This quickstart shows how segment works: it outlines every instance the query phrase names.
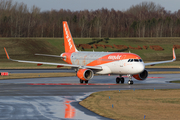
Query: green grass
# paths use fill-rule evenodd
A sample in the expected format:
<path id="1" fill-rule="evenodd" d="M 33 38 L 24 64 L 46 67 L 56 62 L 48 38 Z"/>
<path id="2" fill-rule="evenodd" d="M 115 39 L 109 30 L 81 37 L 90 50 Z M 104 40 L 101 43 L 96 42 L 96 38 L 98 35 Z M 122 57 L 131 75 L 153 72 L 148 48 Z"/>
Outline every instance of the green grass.
<path id="1" fill-rule="evenodd" d="M 10 64 L 4 64 L 4 65 L 11 66 L 17 66 L 21 65 L 14 62 L 9 62 L 7 60 L 3 48 L 6 47 L 9 54 L 11 58 L 15 59 L 28 60 L 40 61 L 51 62 L 57 62 L 61 63 L 63 62 L 60 58 L 56 58 L 39 56 L 34 56 L 35 53 L 48 54 L 59 55 L 64 52 L 64 48 L 63 44 L 64 42 L 63 38 L 0 38 L 0 65 L 4 66 L 3 65 L 3 63 L 7 63 L 7 62 Z M 120 51 L 121 52 L 131 52 L 139 55 L 144 61 L 145 62 L 150 61 L 154 61 L 171 60 L 172 58 L 172 49 L 173 45 L 177 44 L 180 45 L 180 39 L 178 38 L 109 38 L 111 39 L 107 41 L 110 43 L 99 42 L 98 44 L 111 45 L 115 44 L 118 45 L 123 45 L 135 47 L 139 46 L 143 47 L 143 45 L 148 45 L 146 46 L 155 45 L 160 45 L 163 49 L 164 47 L 164 51 L 155 51 L 148 48 L 147 50 L 133 50 L 129 49 L 125 50 L 118 50 L 115 48 L 106 48 L 98 47 L 98 49 L 93 49 L 95 48 L 89 49 L 85 49 L 85 51 L 93 51 L 116 52 Z M 175 50 L 177 58 L 177 61 L 172 63 L 162 64 L 156 66 L 180 66 L 179 58 L 180 54 L 180 49 L 176 49 L 178 50 Z M 74 38 L 75 45 L 76 44 L 86 44 L 90 42 L 92 42 L 92 38 Z M 25 64 L 20 66 L 30 66 L 34 67 L 34 65 L 30 64 Z M 81 48 L 77 48 L 78 50 L 82 50 Z"/>
<path id="2" fill-rule="evenodd" d="M 0 80 L 11 79 L 17 79 L 32 78 L 39 78 L 54 77 L 65 77 L 69 76 L 67 77 L 71 76 L 75 76 L 77 74 L 73 73 L 64 73 L 60 72 L 62 73 L 17 73 L 11 74 L 10 72 L 9 76 L 0 76 Z"/>
<path id="3" fill-rule="evenodd" d="M 180 80 L 176 80 L 178 81 L 171 81 L 171 83 L 180 83 Z"/>
<path id="4" fill-rule="evenodd" d="M 180 95 L 180 90 L 134 90 L 121 90 L 122 91 L 117 90 L 113 91 L 107 91 L 97 92 L 92 94 L 88 97 L 79 103 L 81 105 L 94 112 L 105 117 L 118 120 L 140 120 L 144 118 L 144 115 L 146 115 L 146 119 L 156 120 L 158 120 L 180 119 L 179 111 L 178 110 L 180 107 L 180 98 L 179 93 Z M 113 107 L 112 109 L 112 105 L 113 103 Z M 110 95 L 110 100 L 109 98 Z"/>

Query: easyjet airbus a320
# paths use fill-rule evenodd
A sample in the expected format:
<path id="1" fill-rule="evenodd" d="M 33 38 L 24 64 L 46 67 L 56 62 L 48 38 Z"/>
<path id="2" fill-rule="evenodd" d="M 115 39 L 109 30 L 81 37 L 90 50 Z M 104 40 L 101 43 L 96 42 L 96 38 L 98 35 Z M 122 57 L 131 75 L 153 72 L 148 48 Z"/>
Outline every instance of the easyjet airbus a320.
<path id="1" fill-rule="evenodd" d="M 175 53 L 173 47 L 173 58 L 172 60 L 156 62 L 146 63 L 143 62 L 141 58 L 137 55 L 132 53 L 116 52 L 92 52 L 78 51 L 76 48 L 71 35 L 68 25 L 66 21 L 63 21 L 64 42 L 65 48 L 65 53 L 63 53 L 59 56 L 42 54 L 37 54 L 39 55 L 55 57 L 59 57 L 63 59 L 68 64 L 54 63 L 45 62 L 29 61 L 18 60 L 10 59 L 10 58 L 5 48 L 4 48 L 8 59 L 14 61 L 26 63 L 34 63 L 39 65 L 48 64 L 46 65 L 66 66 L 72 67 L 77 73 L 77 77 L 80 79 L 80 83 L 84 83 L 82 82 L 88 83 L 89 80 L 93 78 L 94 74 L 117 74 L 120 76 L 116 78 L 116 83 L 124 83 L 124 78 L 121 76 L 126 75 L 130 78 L 129 79 L 128 84 L 133 84 L 132 77 L 133 77 L 138 80 L 144 80 L 147 78 L 148 74 L 147 70 L 145 70 L 145 66 L 171 62 L 175 61 L 176 59 Z"/>

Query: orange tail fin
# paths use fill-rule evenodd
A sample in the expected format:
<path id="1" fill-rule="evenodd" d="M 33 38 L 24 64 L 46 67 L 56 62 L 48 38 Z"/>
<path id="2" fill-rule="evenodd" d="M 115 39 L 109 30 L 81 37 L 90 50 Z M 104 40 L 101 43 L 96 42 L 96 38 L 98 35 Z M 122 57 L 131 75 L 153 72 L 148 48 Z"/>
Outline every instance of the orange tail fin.
<path id="1" fill-rule="evenodd" d="M 68 23 L 65 21 L 63 21 L 63 26 L 64 40 L 65 52 L 77 52 L 77 50 L 73 41 L 73 39 L 69 29 Z"/>

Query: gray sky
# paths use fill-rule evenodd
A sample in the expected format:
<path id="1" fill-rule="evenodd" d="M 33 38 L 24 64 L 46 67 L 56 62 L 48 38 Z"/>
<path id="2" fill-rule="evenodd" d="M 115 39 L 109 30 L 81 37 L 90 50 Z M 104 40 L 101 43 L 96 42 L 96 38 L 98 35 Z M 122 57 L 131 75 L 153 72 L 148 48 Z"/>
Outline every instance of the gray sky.
<path id="1" fill-rule="evenodd" d="M 34 5 L 35 5 L 41 9 L 41 11 L 44 11 L 53 9 L 57 10 L 64 9 L 69 9 L 73 11 L 80 10 L 88 9 L 89 10 L 95 10 L 100 9 L 103 7 L 109 9 L 113 8 L 116 10 L 121 10 L 119 11 L 125 10 L 129 8 L 130 8 L 130 6 L 138 4 L 144 1 L 151 1 L 157 3 L 155 4 L 160 4 L 161 6 L 165 8 L 165 10 L 170 10 L 171 12 L 178 11 L 180 8 L 180 0 L 12 0 L 15 2 L 22 2 L 26 4 L 27 4 L 29 9 Z"/>

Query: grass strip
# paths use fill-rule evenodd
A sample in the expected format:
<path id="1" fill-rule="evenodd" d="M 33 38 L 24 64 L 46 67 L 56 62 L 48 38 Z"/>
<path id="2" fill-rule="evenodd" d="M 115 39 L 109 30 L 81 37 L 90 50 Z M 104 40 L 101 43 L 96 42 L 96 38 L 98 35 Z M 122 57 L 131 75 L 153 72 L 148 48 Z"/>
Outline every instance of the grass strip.
<path id="1" fill-rule="evenodd" d="M 143 120 L 145 115 L 145 119 L 149 119 L 153 120 L 157 119 L 159 120 L 180 119 L 179 111 L 180 107 L 180 90 L 156 90 L 152 89 L 154 90 L 121 90 L 119 93 L 119 90 L 111 91 L 107 91 L 97 92 L 92 94 L 88 97 L 79 103 L 79 104 L 96 113 L 102 116 L 113 119 L 122 120 Z"/>
<path id="2" fill-rule="evenodd" d="M 74 76 L 76 75 L 76 73 L 13 73 L 15 74 L 10 73 L 9 76 L 0 76 L 0 80 L 9 79 L 15 79 L 30 78 L 38 78 L 53 77 L 66 77 L 69 76 L 67 77 Z"/>
<path id="3" fill-rule="evenodd" d="M 74 73 L 63 73 L 57 72 L 59 73 L 10 73 L 9 76 L 0 76 L 0 80 L 9 79 L 16 79 L 31 78 L 38 78 L 53 77 L 67 77 L 76 76 L 76 75 L 75 71 Z M 160 72 L 149 72 L 149 74 L 176 74 L 180 73 L 179 71 L 164 71 Z"/>
<path id="4" fill-rule="evenodd" d="M 180 71 L 151 71 L 153 72 L 148 72 L 148 74 L 179 74 L 180 72 Z"/>
<path id="5" fill-rule="evenodd" d="M 180 83 L 180 80 L 176 80 L 178 81 L 171 81 L 171 83 Z"/>

